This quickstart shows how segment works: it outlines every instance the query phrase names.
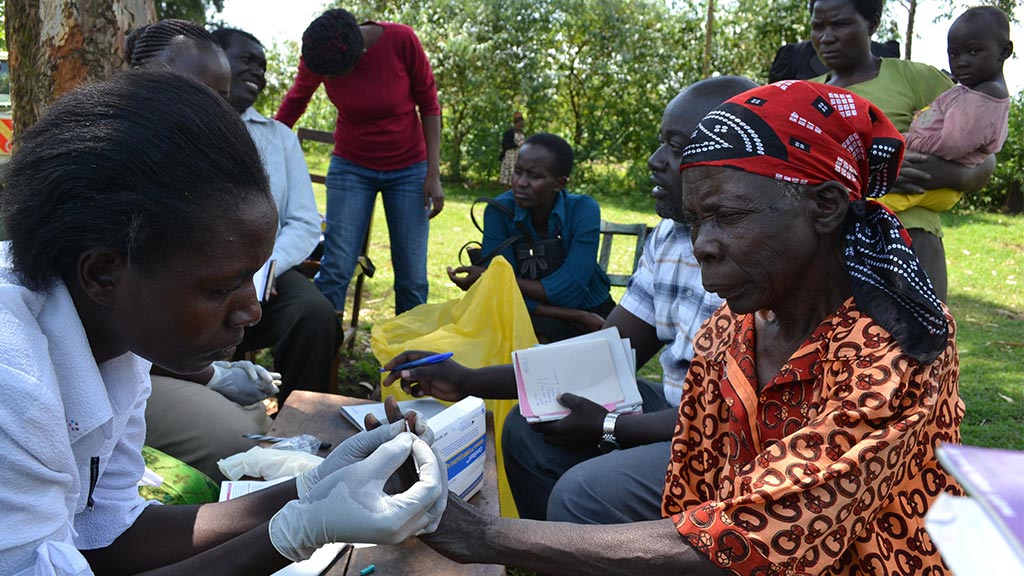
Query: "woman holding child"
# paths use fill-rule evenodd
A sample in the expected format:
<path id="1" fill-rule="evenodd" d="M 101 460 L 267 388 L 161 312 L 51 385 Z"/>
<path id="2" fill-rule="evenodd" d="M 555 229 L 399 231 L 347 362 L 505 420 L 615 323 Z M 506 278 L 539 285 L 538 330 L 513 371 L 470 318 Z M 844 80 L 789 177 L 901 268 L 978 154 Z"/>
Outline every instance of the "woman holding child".
<path id="1" fill-rule="evenodd" d="M 615 305 L 609 294 L 610 281 L 597 262 L 601 218 L 599 204 L 589 196 L 569 193 L 565 190 L 574 162 L 573 148 L 563 139 L 550 133 L 539 133 L 526 140 L 516 157 L 511 189 L 490 201 L 484 213 L 482 261 L 456 269 L 448 268 L 449 278 L 464 291 L 475 283 L 492 257 L 503 256 L 512 264 L 532 319 L 535 331 L 542 342 L 554 342 L 599 328 Z"/>
<path id="2" fill-rule="evenodd" d="M 900 132 L 907 132 L 916 113 L 932 104 L 935 99 L 954 86 L 942 72 L 930 66 L 905 60 L 875 57 L 870 50 L 871 37 L 880 23 L 884 0 L 811 0 L 811 38 L 820 58 L 832 71 L 816 81 L 844 88 L 869 100 L 882 110 Z M 919 142 L 910 137 L 911 150 L 906 156 L 893 191 L 898 194 L 882 201 L 894 209 L 908 230 L 913 241 L 913 249 L 941 299 L 946 300 L 948 288 L 940 215 L 936 205 L 924 199 L 916 205 L 906 201 L 907 195 L 921 195 L 927 190 L 945 188 L 960 192 L 973 192 L 985 185 L 995 166 L 991 152 L 998 149 L 990 144 L 975 151 L 985 160 L 979 163 L 976 155 L 972 166 L 957 162 L 963 154 L 954 154 L 953 159 L 928 147 L 913 147 Z M 987 56 L 977 73 L 966 74 L 965 65 L 954 63 L 953 54 L 954 29 L 950 31 L 951 67 L 967 87 L 974 88 L 981 84 L 989 97 L 1005 98 L 1005 84 L 1002 80 L 1002 62 L 1012 52 L 1005 15 L 1000 19 L 992 13 L 982 17 L 973 18 L 970 52 L 984 44 Z"/>
<path id="3" fill-rule="evenodd" d="M 393 543 L 433 527 L 445 504 L 444 473 L 429 446 L 398 423 L 350 438 L 315 468 L 290 481 L 233 501 L 195 506 L 159 506 L 140 498 L 137 485 L 143 474 L 144 412 L 150 392 L 149 369 L 154 365 L 176 373 L 195 373 L 231 356 L 246 330 L 262 316 L 251 278 L 272 252 L 278 213 L 257 151 L 238 115 L 215 92 L 182 74 L 139 70 L 71 92 L 53 104 L 35 125 L 19 135 L 19 144 L 4 175 L 3 215 L 10 240 L 0 244 L 0 429 L 0 519 L 0 574 L 51 574 L 136 573 L 162 568 L 161 574 L 268 574 L 332 541 Z M 383 492 L 384 481 L 411 456 L 417 463 L 420 478 L 408 491 L 391 497 Z"/>

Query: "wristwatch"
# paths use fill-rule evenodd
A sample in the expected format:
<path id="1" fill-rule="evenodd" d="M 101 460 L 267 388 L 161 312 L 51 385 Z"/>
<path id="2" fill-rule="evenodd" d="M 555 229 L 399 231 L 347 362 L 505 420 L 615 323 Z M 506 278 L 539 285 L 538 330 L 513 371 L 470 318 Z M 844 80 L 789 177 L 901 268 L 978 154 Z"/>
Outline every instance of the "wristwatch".
<path id="1" fill-rule="evenodd" d="M 603 453 L 608 453 L 614 450 L 621 449 L 615 435 L 615 426 L 617 418 L 619 417 L 619 413 L 608 413 L 604 418 L 602 430 L 602 438 L 598 445 L 599 450 Z"/>

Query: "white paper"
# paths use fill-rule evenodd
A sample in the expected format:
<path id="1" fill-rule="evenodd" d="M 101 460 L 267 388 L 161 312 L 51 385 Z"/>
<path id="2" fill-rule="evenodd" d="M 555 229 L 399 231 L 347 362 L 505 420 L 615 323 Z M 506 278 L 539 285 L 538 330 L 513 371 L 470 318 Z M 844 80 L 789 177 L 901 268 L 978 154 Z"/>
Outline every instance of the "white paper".
<path id="1" fill-rule="evenodd" d="M 271 259 L 266 262 L 256 273 L 253 277 L 253 281 L 255 288 L 255 292 L 259 301 L 266 301 L 269 297 L 270 290 L 268 290 L 268 285 L 273 281 L 273 277 L 275 266 L 275 260 Z"/>
<path id="2" fill-rule="evenodd" d="M 272 480 L 236 481 L 222 481 L 220 489 L 219 501 L 223 502 L 243 496 L 247 494 L 261 490 L 291 479 L 293 475 Z"/>
<path id="3" fill-rule="evenodd" d="M 979 503 L 972 498 L 951 496 L 943 492 L 931 507 L 925 519 L 927 531 L 946 563 L 957 576 L 1020 575 L 1024 574 L 1024 565 Z"/>

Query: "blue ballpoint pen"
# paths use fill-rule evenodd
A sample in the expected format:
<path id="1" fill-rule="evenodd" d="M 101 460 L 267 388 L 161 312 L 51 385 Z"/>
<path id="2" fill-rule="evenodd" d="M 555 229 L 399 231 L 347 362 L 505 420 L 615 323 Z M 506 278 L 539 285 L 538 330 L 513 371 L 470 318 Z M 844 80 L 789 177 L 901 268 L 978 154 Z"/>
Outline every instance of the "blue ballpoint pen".
<path id="1" fill-rule="evenodd" d="M 390 372 L 394 372 L 425 365 L 440 363 L 452 357 L 454 352 L 448 352 L 446 353 L 436 354 L 401 364 L 391 369 Z M 388 372 L 389 370 L 381 368 L 379 372 Z"/>

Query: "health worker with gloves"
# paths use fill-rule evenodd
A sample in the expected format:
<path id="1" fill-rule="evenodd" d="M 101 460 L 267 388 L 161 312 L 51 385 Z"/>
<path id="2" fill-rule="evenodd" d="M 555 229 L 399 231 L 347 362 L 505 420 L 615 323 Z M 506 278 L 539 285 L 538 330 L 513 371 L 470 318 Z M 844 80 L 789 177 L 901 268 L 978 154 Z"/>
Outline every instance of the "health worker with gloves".
<path id="1" fill-rule="evenodd" d="M 215 93 L 189 77 L 167 71 L 136 71 L 71 91 L 49 106 L 37 122 L 19 135 L 19 145 L 3 175 L 3 223 L 10 241 L 0 243 L 0 442 L 0 519 L 0 574 L 17 576 L 131 573 L 245 575 L 270 574 L 328 542 L 393 543 L 436 528 L 447 498 L 446 471 L 429 444 L 429 431 L 413 417 L 348 438 L 315 468 L 292 480 L 227 502 L 166 507 L 141 498 L 137 486 L 144 473 L 145 406 L 150 395 L 150 367 L 186 375 L 209 370 L 210 393 L 248 401 L 253 390 L 273 385 L 273 376 L 244 364 L 209 364 L 226 360 L 261 313 L 251 278 L 273 250 L 277 211 L 257 150 L 238 116 Z M 405 491 L 385 493 L 385 482 L 411 458 L 417 472 Z"/>

